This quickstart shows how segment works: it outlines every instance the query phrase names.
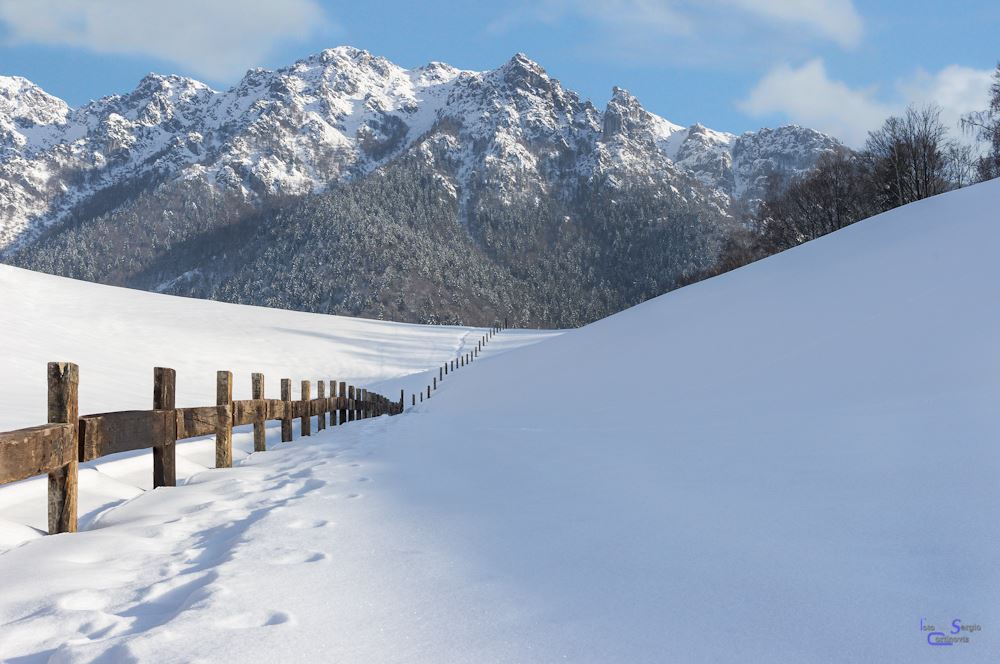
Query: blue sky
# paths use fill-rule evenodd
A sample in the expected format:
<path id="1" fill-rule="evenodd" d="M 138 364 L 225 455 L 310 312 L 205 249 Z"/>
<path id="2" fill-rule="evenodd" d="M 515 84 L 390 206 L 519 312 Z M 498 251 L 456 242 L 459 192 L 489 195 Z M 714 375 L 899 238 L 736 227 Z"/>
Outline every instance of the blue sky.
<path id="1" fill-rule="evenodd" d="M 521 50 L 572 89 L 603 107 L 614 84 L 632 91 L 648 109 L 680 124 L 700 123 L 733 133 L 792 121 L 827 131 L 857 146 L 868 130 L 909 103 L 938 102 L 950 124 L 966 111 L 985 106 L 990 73 L 1000 58 L 1000 2 L 988 1 L 732 0 L 506 0 L 502 2 L 259 0 L 0 0 L 0 74 L 25 76 L 75 106 L 106 94 L 127 91 L 148 71 L 189 75 L 222 89 L 236 81 L 249 66 L 278 67 L 326 47 L 350 43 L 409 67 L 437 59 L 465 69 L 493 69 Z"/>

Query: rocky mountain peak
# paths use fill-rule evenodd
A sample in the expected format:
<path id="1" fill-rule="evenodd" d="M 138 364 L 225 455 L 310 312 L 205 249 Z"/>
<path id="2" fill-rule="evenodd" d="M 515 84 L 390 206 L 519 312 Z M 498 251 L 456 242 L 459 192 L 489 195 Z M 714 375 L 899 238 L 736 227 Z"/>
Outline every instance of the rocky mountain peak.
<path id="1" fill-rule="evenodd" d="M 761 171 L 779 167 L 793 173 L 810 168 L 817 155 L 836 141 L 798 126 L 750 133 L 738 137 L 696 124 L 684 129 L 645 109 L 635 96 L 617 86 L 603 112 L 582 99 L 521 52 L 491 72 L 467 72 L 437 61 L 409 70 L 362 49 L 342 46 L 321 51 L 278 70 L 252 69 L 231 89 L 217 92 L 202 83 L 182 76 L 147 74 L 131 92 L 96 100 L 75 111 L 23 78 L 0 76 L 0 247 L 59 220 L 111 187 L 125 191 L 131 182 L 200 181 L 206 188 L 221 187 L 253 205 L 271 196 L 311 194 L 337 182 L 359 178 L 413 151 L 433 152 L 458 190 L 489 173 L 491 186 L 510 198 L 535 192 L 576 190 L 580 182 L 613 173 L 665 181 L 693 175 L 705 192 L 684 189 L 694 199 L 706 193 L 721 206 L 753 189 Z"/>
<path id="2" fill-rule="evenodd" d="M 646 134 L 645 138 L 651 138 L 652 115 L 645 110 L 637 99 L 626 90 L 615 86 L 605 111 L 603 121 L 603 135 L 605 140 L 610 140 L 620 135 L 631 136 L 638 134 Z"/>
<path id="3" fill-rule="evenodd" d="M 506 63 L 495 71 L 507 85 L 514 89 L 529 92 L 536 92 L 550 88 L 555 83 L 541 66 L 522 53 L 517 53 Z"/>
<path id="4" fill-rule="evenodd" d="M 68 105 L 62 100 L 47 93 L 41 88 L 29 80 L 19 76 L 0 76 L 0 122 L 8 121 L 24 128 L 35 125 L 44 125 L 64 122 L 69 111 Z"/>

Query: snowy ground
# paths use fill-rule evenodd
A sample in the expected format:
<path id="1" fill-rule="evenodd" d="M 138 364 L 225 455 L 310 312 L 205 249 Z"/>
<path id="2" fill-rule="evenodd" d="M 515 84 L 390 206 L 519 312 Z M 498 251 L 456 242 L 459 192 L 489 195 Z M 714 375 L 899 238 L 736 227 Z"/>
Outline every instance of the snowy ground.
<path id="1" fill-rule="evenodd" d="M 435 397 L 403 416 L 365 421 L 248 457 L 237 469 L 196 473 L 184 487 L 146 492 L 93 518 L 85 533 L 37 539 L 0 555 L 0 652 L 13 661 L 659 662 L 995 662 L 1000 651 L 1000 417 L 1000 311 L 996 306 L 999 181 L 908 206 L 728 275 L 683 289 L 579 330 L 480 361 L 445 381 Z M 950 634 L 955 619 L 983 628 L 954 646 L 930 647 L 920 622 Z"/>
<path id="2" fill-rule="evenodd" d="M 152 367 L 167 366 L 177 370 L 177 407 L 208 405 L 215 403 L 215 369 L 234 371 L 234 399 L 250 399 L 250 373 L 264 371 L 266 396 L 278 397 L 281 377 L 291 378 L 295 398 L 302 379 L 338 380 L 374 389 L 396 399 L 401 388 L 409 394 L 425 387 L 442 363 L 472 349 L 485 330 L 478 328 L 413 325 L 249 307 L 159 295 L 68 280 L 0 265 L 0 291 L 5 318 L 0 319 L 0 430 L 10 430 L 46 422 L 46 362 L 60 360 L 79 363 L 81 413 L 91 413 L 152 408 Z M 85 527 L 103 511 L 152 487 L 151 452 L 145 451 L 110 456 L 81 466 L 80 515 Z M 0 487 L 0 552 L 37 536 L 46 526 L 46 478 L 40 478 Z M 178 478 L 184 479 L 215 465 L 214 437 L 182 441 L 178 446 Z M 541 340 L 554 333 L 515 330 L 494 338 L 487 348 L 490 355 Z M 243 459 L 253 450 L 250 427 L 240 427 L 234 439 L 234 458 Z M 280 441 L 277 428 L 268 435 Z"/>

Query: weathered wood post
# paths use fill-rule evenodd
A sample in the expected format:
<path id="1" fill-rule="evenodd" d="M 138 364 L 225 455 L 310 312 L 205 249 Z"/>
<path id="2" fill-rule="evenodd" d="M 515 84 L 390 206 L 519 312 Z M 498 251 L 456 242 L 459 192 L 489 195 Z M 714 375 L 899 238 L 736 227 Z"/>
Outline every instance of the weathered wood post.
<path id="1" fill-rule="evenodd" d="M 326 415 L 327 405 L 325 399 L 325 383 L 322 379 L 317 382 L 317 398 L 322 401 L 321 409 L 318 414 L 317 427 L 317 431 L 326 429 Z"/>
<path id="2" fill-rule="evenodd" d="M 399 411 L 403 411 L 405 404 L 405 394 L 403 389 L 402 388 L 400 392 Z"/>
<path id="3" fill-rule="evenodd" d="M 422 403 L 424 399 L 423 393 L 421 390 L 420 397 L 420 402 Z"/>
<path id="4" fill-rule="evenodd" d="M 266 404 L 258 404 L 255 408 L 255 413 L 253 427 L 254 451 L 259 452 L 266 451 Z M 263 373 L 252 373 L 252 400 L 265 400 L 265 387 L 264 383 L 265 379 Z"/>
<path id="5" fill-rule="evenodd" d="M 337 411 L 336 390 L 337 384 L 335 380 L 330 380 L 329 383 L 328 409 L 330 414 L 329 425 L 332 428 L 336 426 L 337 420 Z"/>
<path id="6" fill-rule="evenodd" d="M 444 374 L 447 375 L 449 371 L 449 366 L 447 362 L 446 362 L 444 366 Z"/>
<path id="7" fill-rule="evenodd" d="M 217 371 L 217 378 L 216 440 L 216 468 L 232 468 L 232 373 L 228 371 Z"/>
<path id="8" fill-rule="evenodd" d="M 437 388 L 437 377 L 433 377 L 433 389 L 436 390 Z"/>
<path id="9" fill-rule="evenodd" d="M 50 362 L 47 367 L 48 407 L 48 424 L 71 424 L 73 431 L 71 440 L 78 440 L 79 415 L 78 396 L 79 372 L 77 364 L 60 362 Z M 78 461 L 76 457 L 58 469 L 48 473 L 48 534 L 76 532 L 77 527 Z"/>
<path id="10" fill-rule="evenodd" d="M 431 396 L 431 387 L 429 384 L 427 387 L 427 398 L 429 399 Z"/>
<path id="11" fill-rule="evenodd" d="M 345 424 L 348 420 L 348 401 L 347 403 L 348 393 L 346 382 L 340 382 L 339 394 L 340 402 L 340 407 L 339 424 Z"/>
<path id="12" fill-rule="evenodd" d="M 439 375 L 438 379 L 443 381 L 443 368 L 441 367 L 439 367 Z"/>
<path id="13" fill-rule="evenodd" d="M 301 380 L 301 395 L 302 409 L 300 419 L 300 434 L 303 436 L 311 436 L 311 401 L 310 397 L 311 389 L 311 384 L 309 380 Z"/>
<path id="14" fill-rule="evenodd" d="M 414 394 L 411 394 L 412 402 L 412 406 L 415 406 L 417 402 L 416 401 L 417 397 L 416 393 L 412 393 Z"/>
<path id="15" fill-rule="evenodd" d="M 176 373 L 174 369 L 159 367 L 154 367 L 153 410 L 171 411 L 165 417 L 165 426 L 160 440 L 153 442 L 153 487 L 170 486 L 176 486 L 176 417 L 174 412 L 176 407 L 175 395 L 176 387 Z"/>
<path id="16" fill-rule="evenodd" d="M 284 416 L 281 420 L 281 442 L 291 442 L 293 439 L 293 428 L 292 424 L 293 418 L 293 406 L 291 390 L 291 380 L 284 377 L 281 381 L 281 399 L 284 403 Z"/>
<path id="17" fill-rule="evenodd" d="M 348 389 L 348 411 L 347 413 L 348 417 L 348 421 L 354 421 L 356 418 L 355 389 L 355 387 L 349 384 Z"/>

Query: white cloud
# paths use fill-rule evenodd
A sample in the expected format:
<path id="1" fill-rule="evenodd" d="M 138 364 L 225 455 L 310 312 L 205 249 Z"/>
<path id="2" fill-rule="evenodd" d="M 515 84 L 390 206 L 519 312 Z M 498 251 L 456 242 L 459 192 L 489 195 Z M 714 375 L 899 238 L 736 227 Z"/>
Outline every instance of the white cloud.
<path id="1" fill-rule="evenodd" d="M 722 0 L 756 15 L 793 26 L 809 29 L 845 47 L 854 47 L 860 43 L 863 32 L 863 21 L 853 4 L 852 0 Z"/>
<path id="2" fill-rule="evenodd" d="M 981 70 L 955 65 L 951 65 L 934 74 L 919 70 L 911 77 L 898 83 L 897 88 L 902 97 L 912 103 L 935 103 L 942 108 L 942 120 L 951 128 L 957 126 L 961 116 L 971 111 L 983 110 L 988 107 L 993 70 Z"/>
<path id="3" fill-rule="evenodd" d="M 890 115 L 902 112 L 908 104 L 935 103 L 942 108 L 942 120 L 956 137 L 961 137 L 956 128 L 959 118 L 967 112 L 986 108 L 991 72 L 952 65 L 932 74 L 919 70 L 907 78 L 899 80 L 888 95 L 881 94 L 877 87 L 852 87 L 841 81 L 831 79 L 822 60 L 814 59 L 797 68 L 785 64 L 777 66 L 761 79 L 739 106 L 745 112 L 753 116 L 779 114 L 791 121 L 832 134 L 849 145 L 856 146 L 863 144 L 868 131 L 877 127 Z"/>
<path id="4" fill-rule="evenodd" d="M 797 123 L 829 133 L 852 145 L 862 142 L 867 131 L 878 124 L 893 111 L 892 107 L 876 100 L 874 90 L 852 89 L 844 83 L 829 78 L 822 60 L 813 59 L 797 69 L 784 64 L 776 67 L 763 78 L 739 105 L 742 110 L 754 116 L 778 113 Z"/>
<path id="5" fill-rule="evenodd" d="M 613 42 L 626 48 L 631 46 L 650 53 L 655 50 L 641 47 L 644 42 L 678 36 L 691 37 L 682 44 L 690 49 L 706 50 L 706 40 L 716 39 L 726 42 L 728 50 L 737 52 L 751 43 L 773 49 L 780 43 L 772 38 L 779 33 L 784 41 L 796 42 L 819 39 L 833 42 L 843 47 L 854 47 L 860 42 L 863 32 L 863 21 L 851 0 L 535 0 L 512 9 L 490 25 L 492 31 L 503 31 L 517 24 L 537 22 L 553 25 L 566 18 L 581 18 L 607 33 Z"/>
<path id="6" fill-rule="evenodd" d="M 136 0 L 0 0 L 0 19 L 8 42 L 75 47 L 101 53 L 150 56 L 179 64 L 201 75 L 220 81 L 235 77 L 264 58 L 281 42 L 304 39 L 326 23 L 324 12 L 314 0 L 173 0 L 165 3 Z"/>

